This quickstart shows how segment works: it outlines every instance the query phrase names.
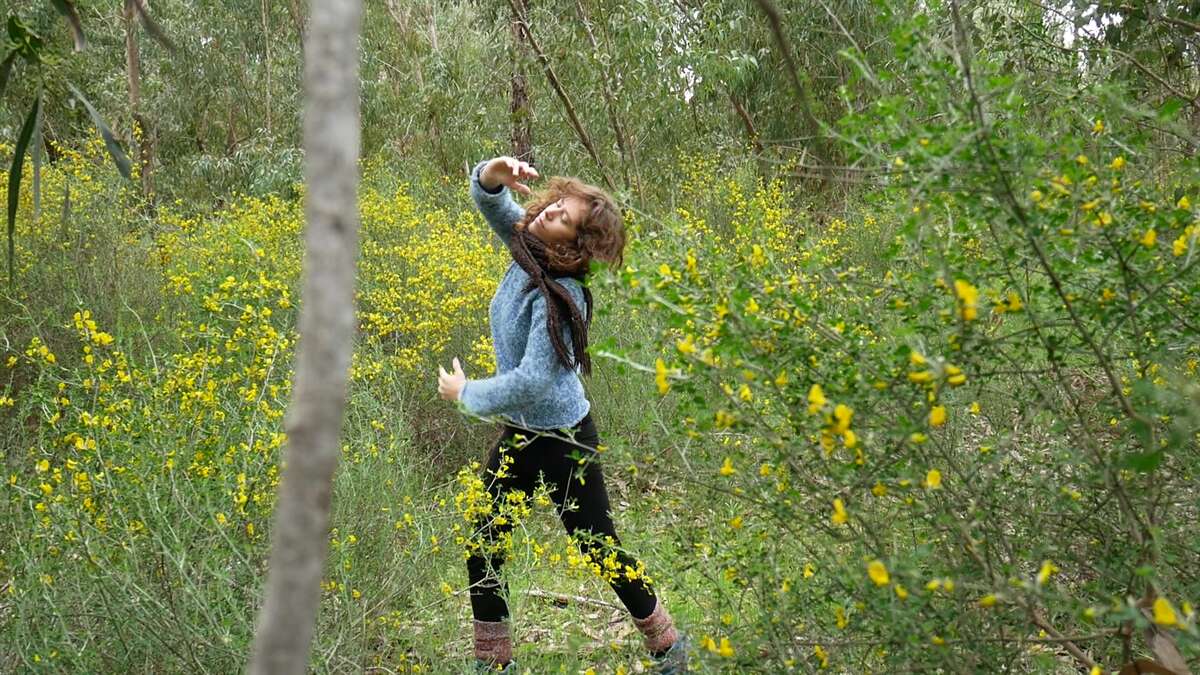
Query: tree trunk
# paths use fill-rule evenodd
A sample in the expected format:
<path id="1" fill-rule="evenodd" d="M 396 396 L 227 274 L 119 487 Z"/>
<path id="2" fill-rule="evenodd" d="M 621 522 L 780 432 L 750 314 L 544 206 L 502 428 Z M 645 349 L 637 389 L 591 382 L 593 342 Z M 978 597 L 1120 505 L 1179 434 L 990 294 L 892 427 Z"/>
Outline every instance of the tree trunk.
<path id="1" fill-rule="evenodd" d="M 293 396 L 286 417 L 287 442 L 282 483 L 273 522 L 271 556 L 264 601 L 259 615 L 249 672 L 256 674 L 301 674 L 306 672 L 320 597 L 319 583 L 327 554 L 333 476 L 340 452 L 340 439 L 355 326 L 354 287 L 359 219 L 356 196 L 360 145 L 358 45 L 362 11 L 361 0 L 312 0 L 310 29 L 306 40 L 304 133 L 306 196 L 306 256 Z"/>
<path id="2" fill-rule="evenodd" d="M 513 156 L 520 160 L 532 163 L 534 159 L 532 148 L 532 133 L 531 129 L 532 113 L 527 80 L 524 70 L 526 47 L 523 41 L 520 20 L 527 15 L 528 0 L 516 0 L 511 23 L 512 44 L 511 53 L 512 57 L 511 100 L 510 110 L 512 124 L 511 139 Z"/>
<path id="3" fill-rule="evenodd" d="M 152 159 L 152 140 L 150 132 L 140 109 L 140 52 L 137 38 L 138 24 L 138 13 L 137 0 L 125 0 L 122 16 L 124 21 L 129 108 L 131 115 L 131 135 L 138 148 L 139 172 L 141 179 L 143 196 L 149 204 L 153 202 L 154 194 Z"/>
<path id="4" fill-rule="evenodd" d="M 273 126 L 272 121 L 271 80 L 271 52 L 270 48 L 271 38 L 269 19 L 268 0 L 261 0 L 261 11 L 264 35 L 264 48 L 265 86 L 264 90 L 266 113 L 266 131 L 269 139 L 272 135 Z"/>
<path id="5" fill-rule="evenodd" d="M 761 154 L 763 151 L 763 147 L 758 137 L 757 130 L 749 113 L 733 91 L 731 89 L 728 94 L 735 111 L 741 120 L 745 128 L 748 139 L 753 147 L 756 154 Z"/>

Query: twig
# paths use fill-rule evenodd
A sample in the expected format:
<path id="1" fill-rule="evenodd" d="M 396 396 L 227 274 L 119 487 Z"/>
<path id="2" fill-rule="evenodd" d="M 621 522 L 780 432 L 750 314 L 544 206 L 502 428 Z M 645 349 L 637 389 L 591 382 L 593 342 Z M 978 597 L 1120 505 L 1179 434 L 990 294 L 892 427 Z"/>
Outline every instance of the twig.
<path id="1" fill-rule="evenodd" d="M 515 0 L 508 0 L 526 39 L 535 53 L 549 81 L 565 108 L 570 122 L 588 153 L 596 163 L 607 186 L 613 191 L 617 190 L 590 138 L 583 126 L 569 97 L 563 88 L 548 59 L 531 32 L 527 19 L 517 6 Z"/>
<path id="2" fill-rule="evenodd" d="M 582 596 L 554 593 L 537 589 L 531 589 L 522 592 L 526 595 L 533 597 L 551 600 L 557 604 L 568 604 L 571 602 L 587 605 L 611 609 L 624 611 L 624 608 L 612 603 Z"/>
<path id="3" fill-rule="evenodd" d="M 755 0 L 758 5 L 767 16 L 775 40 L 784 60 L 788 74 L 796 91 L 804 118 L 809 127 L 811 133 L 815 133 L 822 127 L 813 113 L 807 91 L 801 82 L 796 64 L 789 44 L 782 28 L 782 17 L 777 7 L 769 0 Z"/>

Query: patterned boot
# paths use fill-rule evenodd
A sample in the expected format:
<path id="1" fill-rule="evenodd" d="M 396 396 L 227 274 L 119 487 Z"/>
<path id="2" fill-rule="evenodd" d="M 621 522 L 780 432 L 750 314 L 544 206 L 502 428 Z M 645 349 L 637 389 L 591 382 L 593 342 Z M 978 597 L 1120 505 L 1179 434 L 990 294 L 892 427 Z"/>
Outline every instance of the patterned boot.
<path id="1" fill-rule="evenodd" d="M 516 671 L 512 656 L 512 641 L 510 624 L 506 621 L 497 621 L 493 622 L 474 620 L 474 651 L 477 672 L 494 673 L 498 672 L 511 673 Z"/>
<path id="2" fill-rule="evenodd" d="M 635 624 L 644 637 L 644 645 L 652 655 L 659 675 L 676 675 L 687 672 L 687 641 L 679 634 L 670 615 L 659 599 L 654 610 L 649 616 L 642 619 L 633 618 Z"/>

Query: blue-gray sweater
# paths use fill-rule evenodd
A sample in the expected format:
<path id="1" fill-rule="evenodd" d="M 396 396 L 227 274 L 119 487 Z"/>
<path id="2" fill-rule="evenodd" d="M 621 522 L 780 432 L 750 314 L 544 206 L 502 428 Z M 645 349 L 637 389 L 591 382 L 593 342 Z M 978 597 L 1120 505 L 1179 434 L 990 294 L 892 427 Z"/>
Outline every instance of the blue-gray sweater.
<path id="1" fill-rule="evenodd" d="M 590 409 L 578 370 L 564 367 L 553 348 L 548 331 L 546 301 L 538 288 L 525 292 L 530 277 L 514 260 L 508 268 L 490 304 L 489 315 L 497 365 L 497 375 L 486 379 L 468 380 L 459 398 L 469 412 L 483 416 L 498 415 L 523 427 L 546 430 L 570 427 L 581 421 Z M 470 194 L 489 225 L 506 246 L 513 232 L 513 226 L 525 214 L 505 185 L 496 193 L 487 192 L 479 183 L 479 174 L 487 162 L 481 162 L 471 171 Z M 566 288 L 582 313 L 587 311 L 581 283 L 574 278 L 562 277 L 557 281 Z M 562 338 L 569 354 L 574 355 L 568 320 L 562 322 Z"/>

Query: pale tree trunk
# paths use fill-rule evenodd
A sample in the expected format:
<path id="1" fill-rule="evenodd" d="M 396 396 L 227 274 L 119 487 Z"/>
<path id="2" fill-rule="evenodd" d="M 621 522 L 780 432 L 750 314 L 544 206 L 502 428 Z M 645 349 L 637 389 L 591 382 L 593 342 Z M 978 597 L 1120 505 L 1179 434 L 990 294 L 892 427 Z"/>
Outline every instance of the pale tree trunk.
<path id="1" fill-rule="evenodd" d="M 124 0 L 123 19 L 125 36 L 128 96 L 131 119 L 132 134 L 138 150 L 139 172 L 141 179 L 143 196 L 149 204 L 153 202 L 152 143 L 150 132 L 140 108 L 140 51 L 137 37 L 138 27 L 138 0 Z"/>
<path id="2" fill-rule="evenodd" d="M 532 148 L 532 113 L 527 80 L 524 65 L 526 61 L 526 47 L 522 38 L 521 22 L 523 17 L 528 15 L 528 0 L 516 0 L 511 23 L 511 57 L 512 65 L 510 111 L 512 124 L 511 135 L 512 152 L 514 157 L 526 162 L 533 163 L 534 159 Z"/>
<path id="3" fill-rule="evenodd" d="M 361 0 L 312 0 L 309 29 L 306 37 L 304 134 L 306 197 L 306 252 L 293 397 L 287 412 L 283 475 L 271 533 L 272 547 L 264 602 L 259 614 L 249 672 L 257 674 L 306 672 L 320 597 L 319 584 L 327 554 L 333 476 L 338 458 L 355 324 L 353 299 L 359 218 L 356 197 L 360 140 L 358 45 L 362 10 Z"/>

